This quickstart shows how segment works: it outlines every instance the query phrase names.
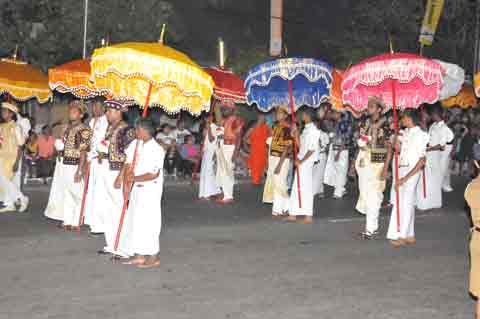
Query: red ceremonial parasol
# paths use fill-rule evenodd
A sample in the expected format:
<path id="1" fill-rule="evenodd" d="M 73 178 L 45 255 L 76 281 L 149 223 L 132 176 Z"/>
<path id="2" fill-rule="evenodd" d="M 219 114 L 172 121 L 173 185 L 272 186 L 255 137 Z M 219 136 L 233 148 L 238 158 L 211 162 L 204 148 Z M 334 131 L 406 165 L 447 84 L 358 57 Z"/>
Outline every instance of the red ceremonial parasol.
<path id="1" fill-rule="evenodd" d="M 205 70 L 212 78 L 215 84 L 214 88 L 213 97 L 218 100 L 225 104 L 232 105 L 236 103 L 241 104 L 246 103 L 246 98 L 244 86 L 244 81 L 237 75 L 230 71 L 226 70 L 223 68 L 210 67 L 205 69 Z"/>
<path id="2" fill-rule="evenodd" d="M 439 100 L 444 80 L 445 70 L 439 63 L 418 55 L 392 52 L 367 59 L 349 69 L 344 75 L 342 86 L 342 96 L 344 104 L 350 104 L 355 111 L 362 111 L 368 105 L 368 98 L 373 96 L 381 98 L 387 107 L 393 109 L 395 133 L 398 133 L 398 124 L 397 109 L 417 108 L 424 103 L 432 104 Z M 395 144 L 394 160 L 395 168 L 395 180 L 399 181 L 398 170 L 398 148 Z M 399 195 L 396 191 L 396 203 L 397 229 L 400 230 L 400 218 Z"/>

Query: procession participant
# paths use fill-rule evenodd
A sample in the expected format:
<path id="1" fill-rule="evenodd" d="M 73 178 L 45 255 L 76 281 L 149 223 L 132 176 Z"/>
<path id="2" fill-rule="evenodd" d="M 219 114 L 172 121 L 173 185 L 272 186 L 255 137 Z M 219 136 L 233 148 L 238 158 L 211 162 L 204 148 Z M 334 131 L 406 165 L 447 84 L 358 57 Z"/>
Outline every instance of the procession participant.
<path id="1" fill-rule="evenodd" d="M 55 160 L 56 162 L 47 206 L 44 212 L 45 217 L 59 222 L 63 221 L 63 212 L 64 190 L 63 161 L 64 139 L 66 125 L 61 124 L 54 126 L 55 130 L 54 135 L 55 139 L 54 143 L 55 151 Z M 57 226 L 62 227 L 62 222 Z"/>
<path id="2" fill-rule="evenodd" d="M 0 198 L 5 207 L 1 208 L 0 212 L 4 212 L 15 211 L 18 206 L 18 211 L 22 212 L 26 210 L 30 201 L 21 191 L 19 186 L 14 181 L 14 175 L 18 172 L 22 154 L 22 148 L 25 142 L 25 138 L 20 127 L 16 124 L 15 119 L 16 114 L 18 114 L 18 110 L 16 106 L 10 103 L 2 103 L 1 108 L 1 116 L 4 122 L 0 124 Z"/>
<path id="3" fill-rule="evenodd" d="M 313 169 L 313 189 L 314 195 L 318 195 L 320 198 L 324 198 L 324 181 L 325 171 L 327 160 L 327 156 L 330 139 L 328 133 L 323 130 L 323 126 L 320 120 L 317 125 L 317 130 L 318 128 L 320 134 L 318 143 L 319 143 L 318 159 L 315 163 Z"/>
<path id="4" fill-rule="evenodd" d="M 272 136 L 266 141 L 269 146 L 269 153 L 267 175 L 264 187 L 263 198 L 264 203 L 273 204 L 272 209 L 272 216 L 275 217 L 283 216 L 288 210 L 289 199 L 288 188 L 288 176 L 290 165 L 290 158 L 293 148 L 293 140 L 291 136 L 291 126 L 288 120 L 288 107 L 281 106 L 276 109 L 276 121 L 273 126 L 272 131 Z"/>
<path id="5" fill-rule="evenodd" d="M 215 155 L 217 139 L 217 131 L 218 127 L 213 121 L 213 117 L 209 115 L 208 119 L 207 124 L 204 129 L 204 138 L 203 151 L 200 171 L 199 194 L 199 200 L 209 200 L 213 196 L 218 195 L 221 191 L 216 182 L 216 175 L 214 159 Z"/>
<path id="6" fill-rule="evenodd" d="M 304 124 L 304 128 L 300 136 L 296 127 L 294 126 L 292 132 L 292 136 L 297 142 L 299 149 L 295 163 L 296 168 L 289 204 L 288 220 L 292 221 L 296 221 L 298 216 L 306 216 L 302 222 L 310 225 L 313 221 L 314 192 L 313 187 L 313 170 L 314 164 L 318 159 L 320 133 L 314 121 L 315 117 L 315 111 L 310 108 L 306 108 L 301 112 L 301 117 Z M 301 201 L 300 205 L 299 197 Z"/>
<path id="7" fill-rule="evenodd" d="M 359 198 L 355 209 L 366 216 L 366 221 L 365 230 L 360 234 L 360 238 L 366 240 L 375 238 L 378 234 L 378 222 L 380 210 L 383 199 L 391 156 L 390 130 L 388 121 L 386 117 L 382 117 L 381 113 L 383 109 L 383 102 L 377 98 L 373 97 L 368 100 L 368 117 L 362 121 L 359 127 L 359 137 L 358 142 L 359 148 L 359 152 L 355 162 L 355 167 L 358 175 L 359 193 Z"/>
<path id="8" fill-rule="evenodd" d="M 81 121 L 86 112 L 86 107 L 83 101 L 74 101 L 69 104 L 69 123 L 66 130 L 64 138 L 63 163 L 64 198 L 63 205 L 63 227 L 67 230 L 79 230 L 81 224 L 80 217 L 83 191 L 84 187 L 84 179 L 87 157 L 87 153 L 89 149 L 91 140 L 92 132 L 90 128 Z"/>
<path id="9" fill-rule="evenodd" d="M 155 133 L 153 123 L 148 119 L 140 119 L 136 125 L 136 140 L 130 144 L 126 151 L 127 157 L 126 164 L 124 169 L 126 184 L 132 187 L 127 215 L 126 233 L 122 233 L 121 240 L 128 249 L 128 255 L 133 256 L 125 264 L 136 265 L 140 268 L 148 268 L 160 266 L 160 260 L 159 256 L 160 246 L 159 238 L 162 224 L 161 205 L 163 190 L 163 167 L 165 151 L 153 138 Z M 132 164 L 136 149 L 136 162 L 133 168 Z M 136 148 L 137 140 L 139 146 Z"/>
<path id="10" fill-rule="evenodd" d="M 336 110 L 331 110 L 331 119 L 335 122 L 334 130 L 331 134 L 331 142 L 325 172 L 324 183 L 333 187 L 334 187 L 334 199 L 341 199 L 346 193 L 345 188 L 349 166 L 349 146 L 351 142 L 352 134 L 352 125 L 350 117 L 347 113 Z"/>
<path id="11" fill-rule="evenodd" d="M 420 179 L 421 171 L 425 164 L 426 158 L 426 151 L 429 138 L 428 134 L 419 128 L 419 114 L 417 110 L 405 110 L 400 121 L 406 129 L 400 132 L 401 136 L 394 143 L 400 142 L 399 167 L 399 179 L 395 181 L 394 192 L 399 194 L 400 217 L 399 220 L 400 226 L 398 230 L 397 225 L 397 204 L 395 199 L 391 212 L 391 216 L 387 236 L 393 246 L 397 247 L 416 243 L 414 232 L 415 207 L 416 197 L 416 189 Z M 392 198 L 396 199 L 396 194 L 393 194 Z"/>
<path id="12" fill-rule="evenodd" d="M 470 248 L 470 267 L 469 292 L 477 299 L 476 306 L 476 318 L 480 318 L 480 295 L 480 222 L 480 174 L 467 186 L 464 196 L 470 208 L 473 226 L 471 230 Z M 478 170 L 480 167 L 478 161 L 474 161 L 474 164 Z"/>
<path id="13" fill-rule="evenodd" d="M 97 188 L 101 166 L 98 160 L 98 145 L 105 137 L 108 125 L 108 121 L 106 116 L 102 98 L 98 98 L 94 100 L 92 108 L 93 117 L 89 122 L 89 126 L 92 131 L 92 136 L 90 150 L 87 155 L 88 164 L 86 169 L 89 169 L 88 188 L 86 196 L 85 213 L 85 224 L 89 225 L 91 234 L 99 234 L 104 232 L 104 218 L 103 213 L 100 209 L 98 201 L 104 198 L 98 197 Z"/>
<path id="14" fill-rule="evenodd" d="M 253 185 L 260 185 L 265 172 L 265 170 L 267 163 L 267 159 L 268 151 L 266 142 L 268 138 L 271 134 L 269 126 L 266 123 L 266 119 L 264 114 L 258 113 L 257 120 L 254 126 L 248 130 L 244 137 L 244 140 L 246 144 L 250 145 L 250 153 L 248 159 L 248 166 L 250 170 L 252 178 Z"/>
<path id="15" fill-rule="evenodd" d="M 442 107 L 438 104 L 431 105 L 430 114 L 433 121 L 429 129 L 429 144 L 427 148 L 426 163 L 424 170 L 425 180 L 420 182 L 417 187 L 417 208 L 421 210 L 426 210 L 440 208 L 442 207 L 442 186 L 448 167 L 450 155 L 446 148 L 447 144 L 453 142 L 454 134 L 442 119 Z"/>
<path id="16" fill-rule="evenodd" d="M 16 124 L 20 127 L 24 140 L 26 141 L 30 135 L 31 129 L 32 129 L 32 125 L 28 117 L 23 117 L 18 111 L 16 114 Z M 18 165 L 18 169 L 14 175 L 13 180 L 18 189 L 23 190 L 23 179 L 25 175 L 25 166 L 24 162 L 23 145 L 22 147 L 22 156 L 20 157 L 20 161 Z"/>
<path id="17" fill-rule="evenodd" d="M 124 201 L 123 193 L 121 188 L 123 181 L 122 169 L 126 159 L 126 149 L 135 138 L 135 130 L 123 120 L 123 113 L 129 109 L 123 104 L 113 100 L 109 100 L 104 103 L 106 108 L 106 115 L 108 122 L 108 127 L 106 133 L 101 141 L 97 144 L 97 152 L 98 156 L 97 161 L 99 166 L 97 181 L 95 185 L 95 202 L 96 208 L 94 212 L 103 218 L 104 232 L 106 245 L 103 249 L 98 251 L 99 254 L 111 254 L 115 256 L 127 257 L 126 248 L 120 245 L 115 251 L 115 242 Z"/>
<path id="18" fill-rule="evenodd" d="M 227 204 L 233 202 L 234 198 L 233 194 L 235 181 L 234 160 L 237 157 L 241 142 L 241 133 L 243 125 L 243 121 L 239 117 L 234 114 L 233 108 L 225 105 L 221 117 L 221 121 L 224 132 L 223 137 L 219 136 L 216 152 L 217 170 L 216 175 L 217 183 L 223 192 L 223 199 L 218 199 L 216 203 L 223 204 Z"/>

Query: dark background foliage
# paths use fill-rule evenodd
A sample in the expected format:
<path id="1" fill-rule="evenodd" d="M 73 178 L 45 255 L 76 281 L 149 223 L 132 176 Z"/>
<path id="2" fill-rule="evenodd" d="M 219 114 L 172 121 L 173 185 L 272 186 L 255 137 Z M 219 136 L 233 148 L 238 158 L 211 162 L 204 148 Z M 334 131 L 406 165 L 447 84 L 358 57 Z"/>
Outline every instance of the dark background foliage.
<path id="1" fill-rule="evenodd" d="M 89 54 L 100 44 L 102 38 L 108 38 L 111 44 L 126 41 L 157 41 L 163 23 L 167 24 L 166 43 L 185 52 L 202 64 L 215 64 L 217 52 L 216 47 L 218 37 L 225 39 L 228 51 L 228 64 L 238 72 L 243 72 L 257 62 L 268 59 L 269 19 L 270 0 L 89 0 L 88 50 Z M 365 57 L 387 51 L 390 36 L 396 51 L 418 52 L 418 35 L 426 1 L 408 0 L 285 0 L 284 39 L 288 54 L 321 58 L 340 67 L 344 67 Z M 43 69 L 80 57 L 82 53 L 83 23 L 83 0 L 0 0 L 0 55 L 12 54 L 16 44 L 20 49 L 20 56 Z M 434 45 L 424 51 L 425 55 L 459 64 L 471 73 L 473 61 L 475 0 L 447 0 Z"/>

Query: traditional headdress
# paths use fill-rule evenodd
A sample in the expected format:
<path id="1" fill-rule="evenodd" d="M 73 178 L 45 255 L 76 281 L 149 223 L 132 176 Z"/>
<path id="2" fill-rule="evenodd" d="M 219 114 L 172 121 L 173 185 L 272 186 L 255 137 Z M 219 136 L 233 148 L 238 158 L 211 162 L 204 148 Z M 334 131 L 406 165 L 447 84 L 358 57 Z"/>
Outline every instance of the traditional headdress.
<path id="1" fill-rule="evenodd" d="M 9 110 L 16 114 L 18 114 L 19 111 L 17 106 L 11 103 L 7 102 L 3 102 L 1 105 L 1 107 Z"/>
<path id="2" fill-rule="evenodd" d="M 117 110 L 122 112 L 126 112 L 128 109 L 127 105 L 118 101 L 112 100 L 108 100 L 104 103 L 106 108 L 109 108 Z"/>

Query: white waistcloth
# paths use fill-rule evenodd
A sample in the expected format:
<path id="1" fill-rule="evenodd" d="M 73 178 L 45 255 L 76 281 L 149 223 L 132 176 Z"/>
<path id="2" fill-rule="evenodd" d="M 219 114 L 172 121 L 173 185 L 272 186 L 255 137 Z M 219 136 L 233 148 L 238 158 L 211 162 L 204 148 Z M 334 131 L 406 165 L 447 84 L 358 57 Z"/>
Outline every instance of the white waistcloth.
<path id="1" fill-rule="evenodd" d="M 318 157 L 318 161 L 314 164 L 313 171 L 313 191 L 314 195 L 321 194 L 325 193 L 324 192 L 324 181 L 325 171 L 327 160 L 327 154 L 325 153 L 320 153 Z"/>
<path id="2" fill-rule="evenodd" d="M 91 233 L 104 233 L 104 216 L 105 210 L 103 208 L 109 199 L 102 196 L 102 189 L 103 185 L 100 183 L 103 172 L 109 169 L 108 160 L 104 159 L 101 165 L 97 159 L 93 159 L 90 163 L 89 182 L 84 212 L 85 218 L 85 224 L 90 226 Z"/>
<path id="3" fill-rule="evenodd" d="M 444 174 L 442 170 L 442 162 L 441 164 L 442 151 L 429 151 L 426 156 L 426 164 L 423 171 L 421 173 L 420 181 L 417 186 L 417 208 L 421 210 L 437 209 L 442 207 L 442 186 Z"/>
<path id="4" fill-rule="evenodd" d="M 269 158 L 267 175 L 264 187 L 263 200 L 264 203 L 269 203 L 273 204 L 272 209 L 272 214 L 282 214 L 288 211 L 289 202 L 288 185 L 288 177 L 290 166 L 290 159 L 285 159 L 278 175 L 274 173 L 279 163 L 281 158 L 269 155 Z"/>
<path id="5" fill-rule="evenodd" d="M 78 168 L 78 165 L 66 165 L 62 163 L 63 167 L 63 172 L 64 182 L 63 187 L 64 191 L 63 212 L 63 224 L 66 226 L 79 226 L 80 222 L 80 215 L 81 205 L 83 194 L 83 187 L 84 183 L 83 181 L 76 183 L 74 181 L 74 176 Z"/>
<path id="6" fill-rule="evenodd" d="M 289 204 L 289 214 L 294 216 L 297 215 L 309 216 L 313 216 L 314 193 L 313 190 L 313 166 L 315 162 L 313 158 L 309 158 L 298 167 L 298 170 L 294 167 L 295 172 L 293 182 Z M 296 185 L 300 185 L 300 188 Z M 298 180 L 300 183 L 298 184 Z"/>
<path id="7" fill-rule="evenodd" d="M 63 164 L 57 160 L 52 181 L 47 207 L 46 208 L 44 214 L 46 217 L 54 220 L 63 221 L 64 195 L 65 188 L 64 183 Z"/>
<path id="8" fill-rule="evenodd" d="M 408 179 L 400 188 L 399 191 L 400 217 L 399 215 L 400 230 L 397 229 L 397 210 L 395 190 L 394 187 L 393 200 L 393 205 L 387 234 L 387 238 L 391 240 L 404 239 L 410 237 L 414 237 L 415 202 L 416 200 L 416 189 L 420 179 L 420 172 Z M 414 167 L 400 167 L 399 172 L 400 178 L 406 175 Z"/>
<path id="9" fill-rule="evenodd" d="M 143 184 L 137 184 L 133 186 L 132 192 L 130 198 L 130 202 L 127 213 L 128 218 L 127 227 L 127 236 L 123 236 L 123 240 L 129 242 L 126 244 L 128 255 L 131 256 L 135 254 L 151 256 L 158 254 L 160 249 L 160 243 L 159 238 L 162 226 L 161 201 L 163 190 L 163 176 L 159 176 L 155 181 Z"/>
<path id="10" fill-rule="evenodd" d="M 220 189 L 217 185 L 216 180 L 216 173 L 214 167 L 214 162 L 215 148 L 207 147 L 207 144 L 204 145 L 202 160 L 200 172 L 199 193 L 199 198 L 207 198 L 220 193 Z"/>
<path id="11" fill-rule="evenodd" d="M 349 151 L 345 150 L 341 151 L 338 161 L 335 161 L 335 157 L 338 151 L 333 149 L 333 145 L 331 143 L 326 166 L 325 171 L 324 183 L 335 188 L 334 192 L 334 196 L 338 197 L 342 197 L 345 192 L 345 186 L 347 181 L 347 177 L 349 165 Z"/>
<path id="12" fill-rule="evenodd" d="M 233 199 L 233 192 L 235 180 L 234 177 L 234 167 L 233 154 L 235 150 L 235 145 L 227 145 L 222 142 L 220 142 L 216 149 L 217 167 L 216 177 L 217 185 L 222 189 L 224 197 L 222 198 L 225 200 Z"/>

